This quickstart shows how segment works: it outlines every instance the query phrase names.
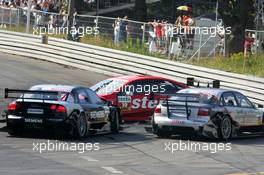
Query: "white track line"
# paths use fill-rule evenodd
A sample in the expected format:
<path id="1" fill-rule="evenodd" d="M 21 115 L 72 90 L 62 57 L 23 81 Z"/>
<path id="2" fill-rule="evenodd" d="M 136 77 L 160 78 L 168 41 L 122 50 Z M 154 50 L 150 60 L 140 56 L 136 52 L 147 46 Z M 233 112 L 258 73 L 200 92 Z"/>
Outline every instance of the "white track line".
<path id="1" fill-rule="evenodd" d="M 100 167 L 106 170 L 111 173 L 116 174 L 123 174 L 123 172 L 121 171 L 119 171 L 112 167 Z"/>
<path id="2" fill-rule="evenodd" d="M 91 162 L 96 162 L 99 161 L 91 157 L 87 156 L 80 156 L 80 158 L 84 159 Z"/>

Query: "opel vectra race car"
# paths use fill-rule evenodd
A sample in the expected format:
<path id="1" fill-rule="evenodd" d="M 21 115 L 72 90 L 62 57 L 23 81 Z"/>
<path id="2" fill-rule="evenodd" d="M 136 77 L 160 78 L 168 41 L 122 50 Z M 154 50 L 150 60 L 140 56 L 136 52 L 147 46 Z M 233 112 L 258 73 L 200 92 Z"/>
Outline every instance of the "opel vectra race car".
<path id="1" fill-rule="evenodd" d="M 109 103 L 100 99 L 95 92 L 88 88 L 79 86 L 51 85 L 36 85 L 27 90 L 19 90 L 5 89 L 5 98 L 16 98 L 18 99 L 9 104 L 8 108 L 8 112 L 6 117 L 8 130 L 9 134 L 14 135 L 21 133 L 21 130 L 26 128 L 41 129 L 54 129 L 54 132 L 64 131 L 64 133 L 81 138 L 85 136 L 91 131 L 110 129 L 113 132 L 118 132 L 119 128 L 119 114 L 115 107 L 109 105 Z"/>
<path id="2" fill-rule="evenodd" d="M 155 110 L 152 121 L 153 133 L 161 137 L 168 136 L 172 134 L 183 134 L 190 133 L 195 134 L 197 133 L 204 136 L 223 139 L 228 139 L 243 132 L 264 132 L 264 124 L 263 111 L 259 109 L 244 95 L 238 92 L 229 90 L 208 88 L 191 88 L 182 90 L 175 94 L 161 104 L 158 105 Z"/>
<path id="3" fill-rule="evenodd" d="M 180 90 L 189 87 L 184 84 L 166 78 L 151 76 L 134 75 L 132 76 L 123 76 L 111 78 L 100 82 L 95 85 L 91 87 L 100 97 L 112 102 L 112 104 L 120 109 L 120 112 L 123 120 L 128 121 L 145 121 L 150 119 L 153 114 L 154 110 L 159 103 L 161 99 L 166 98 L 165 94 L 171 94 L 175 93 Z"/>

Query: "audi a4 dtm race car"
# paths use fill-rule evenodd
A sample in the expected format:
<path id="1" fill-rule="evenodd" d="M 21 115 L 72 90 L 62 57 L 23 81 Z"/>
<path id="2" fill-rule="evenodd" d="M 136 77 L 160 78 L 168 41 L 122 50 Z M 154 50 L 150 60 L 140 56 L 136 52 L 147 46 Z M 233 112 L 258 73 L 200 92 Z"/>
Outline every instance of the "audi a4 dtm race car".
<path id="1" fill-rule="evenodd" d="M 120 109 L 120 112 L 123 120 L 128 121 L 145 121 L 150 119 L 153 114 L 154 110 L 159 103 L 165 98 L 167 98 L 166 94 L 171 94 L 175 93 L 180 90 L 189 87 L 184 84 L 175 81 L 170 79 L 160 77 L 150 76 L 134 75 L 132 76 L 122 76 L 118 77 L 110 78 L 106 80 L 102 81 L 91 87 L 100 97 L 112 102 L 112 104 Z"/>
<path id="2" fill-rule="evenodd" d="M 185 134 L 187 133 L 198 134 L 209 137 L 224 139 L 226 140 L 243 132 L 264 132 L 264 124 L 263 111 L 259 109 L 245 96 L 239 92 L 230 90 L 209 88 L 191 88 L 178 91 L 178 93 L 173 95 L 162 103 L 156 107 L 152 120 L 152 129 L 154 133 L 160 137 L 169 136 L 173 134 Z M 263 106 L 259 106 L 261 109 Z"/>
<path id="3" fill-rule="evenodd" d="M 112 106 L 107 102 L 99 98 L 94 91 L 89 88 L 78 86 L 54 85 L 36 85 L 27 90 L 5 89 L 5 98 L 18 98 L 10 104 L 9 103 L 7 115 L 6 115 L 8 131 L 10 135 L 20 134 L 25 128 L 38 129 L 52 129 L 56 132 L 62 131 L 67 134 L 81 138 L 86 136 L 91 131 L 104 131 L 108 129 L 113 132 L 118 132 L 119 128 L 119 114 L 115 107 Z"/>

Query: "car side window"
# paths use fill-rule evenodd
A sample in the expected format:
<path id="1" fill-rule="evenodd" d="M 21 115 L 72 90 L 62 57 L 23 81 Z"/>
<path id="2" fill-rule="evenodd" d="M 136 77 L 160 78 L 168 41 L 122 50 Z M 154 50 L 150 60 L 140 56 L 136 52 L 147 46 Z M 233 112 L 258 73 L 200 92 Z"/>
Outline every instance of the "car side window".
<path id="1" fill-rule="evenodd" d="M 233 107 L 237 107 L 238 105 L 234 95 L 232 92 L 226 92 L 224 93 L 223 93 L 221 102 L 222 100 L 222 103 L 221 104 L 225 106 Z"/>
<path id="2" fill-rule="evenodd" d="M 102 104 L 103 102 L 102 101 L 95 92 L 90 89 L 86 89 L 86 91 L 88 95 L 89 99 L 92 104 Z"/>
<path id="3" fill-rule="evenodd" d="M 182 89 L 180 86 L 178 86 L 171 82 L 167 80 L 163 81 L 163 79 L 160 85 L 159 85 L 161 89 L 161 91 L 159 92 L 166 94 L 173 94 Z"/>
<path id="4" fill-rule="evenodd" d="M 130 84 L 129 83 L 127 87 L 126 85 L 125 92 L 132 92 L 134 96 L 135 95 L 139 95 L 145 94 L 147 93 L 148 95 L 151 91 L 151 87 L 150 87 L 151 85 L 150 84 L 151 82 L 147 80 L 143 80 L 139 81 L 136 81 Z"/>
<path id="5" fill-rule="evenodd" d="M 243 95 L 239 93 L 235 93 L 237 99 L 240 106 L 244 108 L 252 108 L 253 106 L 249 100 Z"/>
<path id="6" fill-rule="evenodd" d="M 78 101 L 80 104 L 89 103 L 90 102 L 88 98 L 88 96 L 85 90 L 83 89 L 79 89 L 77 92 L 77 97 Z"/>
<path id="7" fill-rule="evenodd" d="M 146 94 L 148 95 L 152 93 L 157 94 L 168 93 L 168 91 L 173 91 L 177 88 L 178 91 L 178 88 L 172 83 L 168 81 L 160 80 L 142 80 L 140 81 L 136 81 L 130 84 L 129 83 L 130 92 L 132 88 L 133 90 L 133 94 L 136 95 L 142 95 Z M 127 89 L 129 92 L 128 88 Z"/>
<path id="8" fill-rule="evenodd" d="M 67 102 L 71 103 L 75 103 L 74 96 L 73 98 L 72 94 L 69 94 L 67 98 Z"/>

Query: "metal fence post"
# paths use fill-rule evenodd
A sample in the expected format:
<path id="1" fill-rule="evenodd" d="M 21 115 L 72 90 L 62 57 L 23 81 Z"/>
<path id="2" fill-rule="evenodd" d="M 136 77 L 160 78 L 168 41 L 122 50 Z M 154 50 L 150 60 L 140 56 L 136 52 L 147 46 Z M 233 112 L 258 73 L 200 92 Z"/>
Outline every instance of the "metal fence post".
<path id="1" fill-rule="evenodd" d="M 145 31 L 146 27 L 145 22 L 142 27 L 143 32 L 142 37 L 142 46 L 144 46 L 145 40 Z"/>
<path id="2" fill-rule="evenodd" d="M 20 9 L 17 9 L 17 31 L 19 31 L 20 19 Z"/>
<path id="3" fill-rule="evenodd" d="M 96 16 L 96 27 L 98 27 L 99 16 Z"/>
<path id="4" fill-rule="evenodd" d="M 258 58 L 259 52 L 259 39 L 258 41 L 259 37 L 258 34 L 258 30 L 256 30 L 255 35 L 256 47 L 255 45 L 256 49 L 256 58 Z"/>
<path id="5" fill-rule="evenodd" d="M 9 9 L 9 27 L 11 30 L 12 22 L 12 11 L 10 7 Z"/>
<path id="6" fill-rule="evenodd" d="M 26 33 L 29 33 L 30 23 L 30 14 L 31 16 L 30 12 L 31 8 L 32 0 L 29 0 L 28 2 L 28 6 L 27 9 L 28 7 L 27 12 L 27 18 L 26 29 Z"/>
<path id="7" fill-rule="evenodd" d="M 200 33 L 199 47 L 198 56 L 198 60 L 200 60 L 201 53 L 201 49 L 202 45 L 201 47 L 202 43 L 203 33 L 202 34 Z"/>
<path id="8" fill-rule="evenodd" d="M 2 13 L 1 17 L 2 15 L 1 20 L 2 20 L 1 23 L 3 26 L 4 22 L 4 10 L 5 9 L 1 8 L 1 15 Z"/>
<path id="9" fill-rule="evenodd" d="M 98 25 L 99 21 L 99 16 L 96 16 L 95 22 L 96 22 L 95 26 L 96 24 L 96 29 L 98 29 L 100 31 L 100 29 Z M 94 36 L 99 38 L 100 34 L 99 36 L 100 33 L 99 31 L 99 33 Z"/>
<path id="10" fill-rule="evenodd" d="M 224 32 L 224 37 L 223 50 L 223 56 L 226 57 L 226 32 Z"/>

